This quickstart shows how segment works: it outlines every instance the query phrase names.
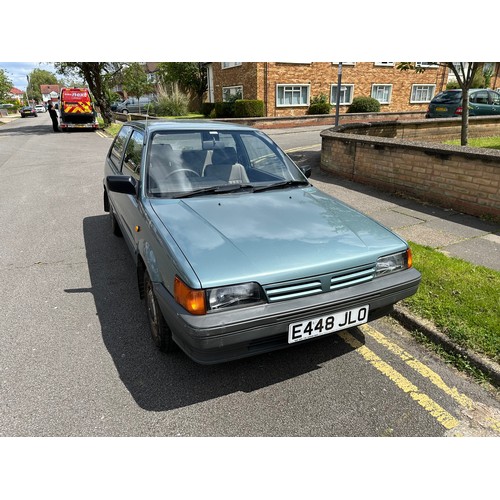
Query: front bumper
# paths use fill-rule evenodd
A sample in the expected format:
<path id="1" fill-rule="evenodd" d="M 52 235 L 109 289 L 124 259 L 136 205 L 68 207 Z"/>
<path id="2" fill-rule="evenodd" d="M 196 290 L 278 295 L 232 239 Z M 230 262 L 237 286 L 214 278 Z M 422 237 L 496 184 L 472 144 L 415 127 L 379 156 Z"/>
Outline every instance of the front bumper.
<path id="1" fill-rule="evenodd" d="M 416 293 L 421 279 L 420 273 L 416 269 L 412 268 L 407 270 L 374 279 L 370 282 L 327 293 L 270 304 L 266 304 L 199 316 L 191 315 L 175 302 L 171 295 L 160 282 L 154 284 L 156 296 L 165 319 L 171 330 L 174 340 L 188 356 L 198 363 L 207 364 L 219 363 L 288 347 L 288 328 L 289 324 L 369 304 L 370 312 L 368 321 L 387 314 L 395 303 Z"/>

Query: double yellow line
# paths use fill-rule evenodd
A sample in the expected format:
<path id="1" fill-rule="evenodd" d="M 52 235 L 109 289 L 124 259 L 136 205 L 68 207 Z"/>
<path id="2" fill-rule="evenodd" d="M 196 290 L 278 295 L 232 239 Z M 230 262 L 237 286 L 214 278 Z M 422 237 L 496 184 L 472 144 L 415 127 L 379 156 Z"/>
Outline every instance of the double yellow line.
<path id="1" fill-rule="evenodd" d="M 444 427 L 449 430 L 453 429 L 461 423 L 405 377 L 387 363 L 347 331 L 339 332 L 340 337 L 353 348 L 367 361 L 380 372 L 387 377 L 400 389 L 406 393 L 421 406 Z M 365 324 L 357 328 L 372 338 L 406 363 L 410 367 L 437 387 L 454 400 L 463 408 L 467 410 L 473 410 L 476 406 L 473 400 L 462 394 L 455 388 L 450 388 L 439 375 L 411 355 L 371 326 Z M 500 433 L 500 420 L 490 417 L 487 420 L 486 425 L 496 433 Z"/>

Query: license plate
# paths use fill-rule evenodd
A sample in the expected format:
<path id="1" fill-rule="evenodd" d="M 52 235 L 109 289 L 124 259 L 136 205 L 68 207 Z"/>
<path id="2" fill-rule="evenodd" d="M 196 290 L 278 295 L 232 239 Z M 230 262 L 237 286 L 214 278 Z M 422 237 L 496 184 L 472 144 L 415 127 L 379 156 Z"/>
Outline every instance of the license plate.
<path id="1" fill-rule="evenodd" d="M 447 108 L 445 107 L 436 107 L 436 109 L 435 107 L 436 111 L 441 112 L 446 112 L 447 110 Z"/>
<path id="2" fill-rule="evenodd" d="M 344 311 L 335 313 L 328 315 L 290 324 L 288 332 L 288 343 L 293 343 L 324 335 L 356 326 L 367 322 L 369 309 L 368 305 Z"/>

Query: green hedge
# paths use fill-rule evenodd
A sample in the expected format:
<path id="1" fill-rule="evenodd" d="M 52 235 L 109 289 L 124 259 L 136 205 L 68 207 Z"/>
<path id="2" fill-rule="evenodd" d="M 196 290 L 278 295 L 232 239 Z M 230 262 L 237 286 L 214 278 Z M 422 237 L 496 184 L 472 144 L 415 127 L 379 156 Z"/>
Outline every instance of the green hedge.
<path id="1" fill-rule="evenodd" d="M 237 99 L 237 100 L 226 102 L 204 103 L 203 108 L 203 114 L 207 116 L 213 116 L 215 113 L 215 117 L 220 118 L 232 118 L 255 117 L 264 117 L 265 113 L 264 102 L 260 100 L 253 100 Z"/>
<path id="2" fill-rule="evenodd" d="M 370 97 L 357 97 L 353 99 L 353 100 L 346 113 L 359 113 L 380 112 L 380 103 L 377 99 Z"/>
<path id="3" fill-rule="evenodd" d="M 265 116 L 264 111 L 264 102 L 261 100 L 249 100 L 239 99 L 234 102 L 234 116 L 238 118 L 247 117 L 261 117 Z"/>

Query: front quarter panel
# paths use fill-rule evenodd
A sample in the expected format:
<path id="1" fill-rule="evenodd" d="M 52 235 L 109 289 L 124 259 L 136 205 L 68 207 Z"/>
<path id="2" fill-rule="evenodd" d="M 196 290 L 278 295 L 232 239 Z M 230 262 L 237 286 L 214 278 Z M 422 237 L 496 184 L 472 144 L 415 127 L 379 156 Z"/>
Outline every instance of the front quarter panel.
<path id="1" fill-rule="evenodd" d="M 147 270 L 153 282 L 162 283 L 169 292 L 173 295 L 173 290 L 174 278 L 177 275 L 192 287 L 200 287 L 201 285 L 197 276 L 183 253 L 180 249 L 177 243 L 168 230 L 162 223 L 152 208 L 148 200 L 146 198 L 143 202 L 145 217 L 145 227 L 140 229 L 142 234 L 139 240 L 138 251 L 143 260 Z"/>

